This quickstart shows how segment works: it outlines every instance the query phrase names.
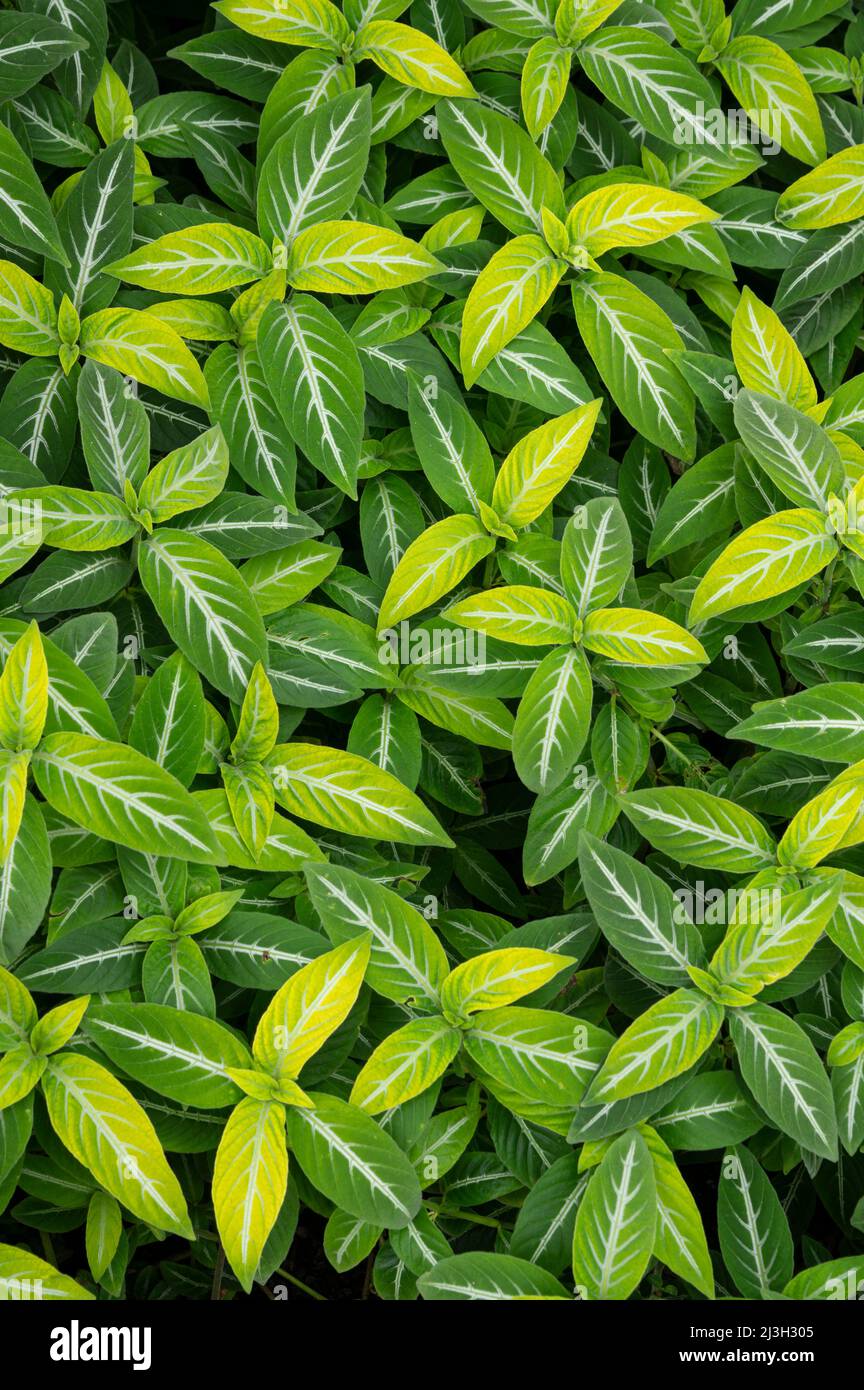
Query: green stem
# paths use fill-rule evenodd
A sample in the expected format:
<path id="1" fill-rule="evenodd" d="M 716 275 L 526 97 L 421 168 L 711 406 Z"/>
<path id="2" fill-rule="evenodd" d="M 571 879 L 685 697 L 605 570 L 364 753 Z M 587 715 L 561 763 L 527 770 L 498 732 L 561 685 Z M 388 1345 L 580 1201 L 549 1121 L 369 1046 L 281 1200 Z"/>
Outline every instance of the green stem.
<path id="1" fill-rule="evenodd" d="M 312 1298 L 317 1301 L 327 1301 L 326 1297 L 316 1291 L 280 1266 L 275 1272 L 282 1277 Z"/>

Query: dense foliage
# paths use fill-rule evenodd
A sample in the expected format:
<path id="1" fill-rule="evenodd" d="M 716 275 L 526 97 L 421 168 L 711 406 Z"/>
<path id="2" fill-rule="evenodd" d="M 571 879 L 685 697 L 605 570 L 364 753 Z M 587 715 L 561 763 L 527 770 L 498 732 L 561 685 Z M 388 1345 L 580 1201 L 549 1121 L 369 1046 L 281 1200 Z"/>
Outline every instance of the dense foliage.
<path id="1" fill-rule="evenodd" d="M 0 11 L 0 782 L 0 1292 L 4 1297 L 542 1299 L 856 1298 L 864 1285 L 864 377 L 856 371 L 864 311 L 864 12 L 833 0 L 670 0 L 282 0 L 220 0 L 215 6 L 24 0 Z"/>

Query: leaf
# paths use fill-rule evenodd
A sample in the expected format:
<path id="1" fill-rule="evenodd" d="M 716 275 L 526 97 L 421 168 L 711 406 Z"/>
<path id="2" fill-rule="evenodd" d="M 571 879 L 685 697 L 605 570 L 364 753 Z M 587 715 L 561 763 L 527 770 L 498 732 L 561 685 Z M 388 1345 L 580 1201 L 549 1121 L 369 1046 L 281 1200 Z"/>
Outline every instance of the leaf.
<path id="1" fill-rule="evenodd" d="M 773 397 L 801 411 L 806 411 L 817 404 L 816 388 L 806 364 L 792 337 L 774 311 L 760 301 L 749 289 L 744 288 L 733 320 L 731 342 L 736 369 L 744 388 Z"/>
<path id="2" fill-rule="evenodd" d="M 289 283 L 298 290 L 352 294 L 365 294 L 411 284 L 426 278 L 438 269 L 438 261 L 418 243 L 386 228 L 355 221 L 324 221 L 299 232 L 289 249 L 286 272 Z"/>
<path id="3" fill-rule="evenodd" d="M 653 134 L 673 146 L 685 144 L 708 148 L 709 152 L 721 155 L 726 152 L 727 138 L 710 118 L 717 104 L 711 86 L 686 55 L 675 49 L 661 36 L 641 27 L 605 25 L 602 30 L 580 46 L 579 59 L 586 74 L 608 99 Z"/>
<path id="4" fill-rule="evenodd" d="M 529 680 L 520 702 L 513 734 L 513 759 L 520 780 L 535 792 L 550 791 L 564 781 L 582 750 L 587 739 L 590 727 L 592 692 L 590 671 L 584 653 L 572 646 L 554 650 L 545 657 Z"/>
<path id="5" fill-rule="evenodd" d="M 723 1159 L 718 1200 L 718 1231 L 723 1258 L 738 1290 L 746 1298 L 765 1298 L 777 1294 L 789 1281 L 793 1267 L 793 1244 L 786 1214 L 769 1180 L 757 1161 L 746 1147 L 728 1150 Z"/>
<path id="6" fill-rule="evenodd" d="M 394 1032 L 380 1044 L 366 1061 L 355 1079 L 350 1098 L 352 1104 L 371 1115 L 404 1103 L 426 1090 L 445 1072 L 461 1046 L 461 1033 L 442 1018 L 416 1019 Z"/>
<path id="7" fill-rule="evenodd" d="M 162 528 L 140 545 L 139 570 L 142 582 L 167 629 L 189 660 L 219 689 L 235 698 L 242 697 L 255 663 L 266 659 L 266 639 L 263 622 L 246 583 L 231 563 L 212 545 L 183 531 Z"/>
<path id="8" fill-rule="evenodd" d="M 253 1054 L 260 1067 L 279 1079 L 293 1079 L 348 1015 L 357 997 L 369 958 L 370 939 L 365 935 L 357 940 L 351 940 L 304 966 L 281 987 L 260 1019 L 253 1042 Z"/>
<path id="9" fill-rule="evenodd" d="M 441 989 L 441 1003 L 445 1013 L 463 1020 L 480 1010 L 497 1009 L 533 991 L 571 965 L 569 957 L 527 947 L 514 947 L 484 953 L 460 964 L 449 974 Z"/>
<path id="10" fill-rule="evenodd" d="M 412 440 L 423 469 L 439 496 L 453 511 L 479 514 L 481 501 L 488 503 L 492 500 L 494 468 L 491 452 L 480 429 L 458 397 L 448 392 L 430 392 L 413 375 L 409 382 L 408 406 Z"/>
<path id="11" fill-rule="evenodd" d="M 533 1263 L 510 1255 L 473 1251 L 444 1258 L 418 1279 L 418 1288 L 425 1300 L 442 1301 L 509 1301 L 523 1299 L 562 1299 L 566 1297 L 563 1286 L 550 1274 Z"/>
<path id="12" fill-rule="evenodd" d="M 390 1136 L 360 1110 L 332 1096 L 313 1092 L 310 1096 L 314 1109 L 290 1109 L 287 1119 L 289 1144 L 302 1170 L 312 1183 L 342 1210 L 366 1222 L 400 1230 L 417 1214 L 421 1205 L 421 1190 L 411 1164 Z"/>
<path id="13" fill-rule="evenodd" d="M 21 1250 L 6 1244 L 0 1244 L 0 1293 L 4 1299 L 51 1301 L 91 1301 L 96 1296 L 74 1280 L 61 1274 L 51 1265 L 27 1251 Z"/>
<path id="14" fill-rule="evenodd" d="M 351 33 L 343 16 L 329 0 L 220 0 L 215 8 L 234 24 L 250 33 L 269 40 L 338 52 Z"/>
<path id="15" fill-rule="evenodd" d="M 675 665 L 708 662 L 707 654 L 699 641 L 679 625 L 657 614 L 638 609 L 616 608 L 600 608 L 586 615 L 583 633 L 583 643 L 588 649 L 615 661 L 640 665 Z"/>
<path id="16" fill-rule="evenodd" d="M 540 236 L 529 233 L 516 236 L 493 255 L 474 281 L 464 308 L 460 341 L 460 360 L 466 387 L 474 385 L 480 375 L 508 344 L 530 325 L 550 297 L 564 272 L 567 263 L 551 254 Z"/>
<path id="17" fill-rule="evenodd" d="M 804 1148 L 836 1162 L 837 1126 L 831 1087 L 815 1048 L 797 1023 L 771 1006 L 758 1003 L 742 1010 L 734 1010 L 730 1017 L 730 1030 L 736 1049 L 743 1078 L 759 1105 L 776 1125 Z"/>
<path id="18" fill-rule="evenodd" d="M 258 349 L 265 378 L 295 442 L 326 477 L 351 496 L 355 495 L 363 428 L 364 386 L 357 351 L 349 337 L 325 307 L 307 296 L 295 296 L 289 306 L 272 304 L 264 311 L 259 328 Z"/>
<path id="19" fill-rule="evenodd" d="M 567 230 L 573 243 L 584 249 L 595 259 L 612 248 L 647 245 L 683 231 L 688 227 L 711 221 L 715 215 L 711 210 L 685 194 L 638 184 L 622 183 L 607 185 L 589 192 L 572 207 L 567 217 Z"/>
<path id="20" fill-rule="evenodd" d="M 158 1229 L 194 1239 L 182 1191 L 166 1160 L 149 1118 L 127 1089 L 99 1064 L 90 1058 L 62 1052 L 49 1061 L 43 1084 L 49 1119 L 66 1148 L 91 1172 L 100 1184 L 132 1212 Z"/>
<path id="21" fill-rule="evenodd" d="M 221 1138 L 215 1158 L 213 1180 L 213 1205 L 220 1237 L 227 1259 L 246 1292 L 250 1291 L 268 1237 L 277 1219 L 285 1193 L 288 1175 L 288 1160 L 285 1131 L 285 1111 L 281 1104 L 244 1097 L 232 1112 Z"/>
<path id="22" fill-rule="evenodd" d="M 113 298 L 117 287 L 112 278 L 103 274 L 106 264 L 129 251 L 133 233 L 134 156 L 131 141 L 123 139 L 116 142 L 94 159 L 64 203 L 59 215 L 59 232 L 68 267 L 62 270 L 50 268 L 49 282 L 59 300 L 65 292 L 79 313 L 86 314 L 107 307 Z"/>
<path id="23" fill-rule="evenodd" d="M 801 691 L 796 695 L 759 703 L 749 717 L 730 730 L 731 736 L 783 751 L 811 753 L 814 734 L 819 734 L 819 754 L 829 761 L 855 763 L 864 751 L 864 704 L 858 684 L 848 682 L 827 682 L 811 690 Z"/>
<path id="24" fill-rule="evenodd" d="M 438 96 L 451 97 L 469 97 L 475 94 L 473 87 L 458 65 L 442 47 L 426 34 L 415 28 L 386 19 L 372 19 L 362 25 L 357 32 L 355 54 L 358 60 L 370 58 L 387 74 L 399 81 Z"/>
<path id="25" fill-rule="evenodd" d="M 782 191 L 777 203 L 776 216 L 783 226 L 790 228 L 812 229 L 829 227 L 855 220 L 864 213 L 864 145 L 858 144 L 840 150 Z"/>
<path id="26" fill-rule="evenodd" d="M 366 975 L 367 983 L 380 994 L 399 1003 L 417 1000 L 438 1007 L 441 987 L 449 972 L 446 955 L 432 928 L 418 910 L 391 889 L 376 883 L 348 868 L 332 864 L 309 864 L 304 870 L 312 903 L 330 939 L 341 944 L 371 933 L 371 948 Z"/>
<path id="27" fill-rule="evenodd" d="M 696 623 L 732 610 L 782 594 L 819 573 L 839 553 L 837 543 L 826 527 L 825 520 L 817 511 L 803 508 L 779 512 L 747 528 L 728 545 L 699 582 L 690 607 L 690 623 Z"/>
<path id="28" fill-rule="evenodd" d="M 63 815 L 114 842 L 142 851 L 181 857 L 197 863 L 213 863 L 217 846 L 204 816 L 178 781 L 155 763 L 133 749 L 80 734 L 58 733 L 45 737 L 33 761 L 34 778 L 45 799 Z"/>
<path id="29" fill-rule="evenodd" d="M 289 244 L 300 231 L 317 223 L 344 216 L 352 205 L 360 188 L 368 156 L 371 131 L 371 109 L 369 88 L 362 87 L 341 94 L 300 116 L 272 146 L 261 167 L 257 193 L 258 220 L 263 234 Z"/>
<path id="30" fill-rule="evenodd" d="M 560 180 L 551 165 L 539 151 L 529 136 L 507 117 L 474 102 L 448 100 L 440 104 L 438 111 L 440 136 L 453 167 L 474 196 L 515 236 L 542 231 L 541 208 L 546 207 L 561 218 L 564 208 Z"/>
<path id="31" fill-rule="evenodd" d="M 707 868 L 721 868 L 728 872 L 741 873 L 754 872 L 774 863 L 775 847 L 771 835 L 756 817 L 730 800 L 697 789 L 658 788 L 630 793 L 621 799 L 625 814 L 653 846 L 680 863 L 688 863 Z"/>
<path id="32" fill-rule="evenodd" d="M 573 1276 L 577 1286 L 585 1291 L 582 1296 L 590 1300 L 625 1300 L 634 1292 L 646 1271 L 653 1249 L 657 1224 L 657 1195 L 651 1156 L 643 1138 L 632 1129 L 619 1137 L 607 1152 L 591 1180 L 577 1212 L 573 1241 Z"/>
<path id="33" fill-rule="evenodd" d="M 150 1003 L 92 1005 L 84 1019 L 83 1030 L 121 1070 L 160 1094 L 186 1105 L 216 1109 L 231 1105 L 239 1098 L 239 1092 L 229 1076 L 229 1069 L 250 1065 L 249 1050 L 226 1028 L 215 1020 L 167 1006 Z"/>
<path id="34" fill-rule="evenodd" d="M 146 477 L 139 491 L 138 502 L 140 508 L 148 510 L 154 523 L 161 523 L 183 512 L 204 505 L 219 495 L 226 481 L 229 466 L 228 449 L 222 432 L 217 426 L 163 458 Z"/>
<path id="35" fill-rule="evenodd" d="M 133 309 L 109 308 L 90 315 L 81 325 L 80 347 L 85 355 L 175 399 L 204 408 L 209 404 L 206 382 L 194 358 L 177 333 L 153 315 Z"/>
<path id="36" fill-rule="evenodd" d="M 675 370 L 665 353 L 683 346 L 676 328 L 663 309 L 629 281 L 607 272 L 585 271 L 573 285 L 573 302 L 578 328 L 595 365 L 622 414 L 640 434 L 678 457 L 691 458 L 695 449 L 692 394 Z"/>
<path id="37" fill-rule="evenodd" d="M 107 273 L 146 289 L 158 289 L 163 293 L 185 295 L 217 293 L 265 276 L 272 266 L 265 242 L 251 233 L 226 223 L 211 223 L 169 233 L 106 267 Z"/>
<path id="38" fill-rule="evenodd" d="M 789 405 L 753 391 L 742 391 L 736 398 L 734 410 L 735 422 L 744 443 L 759 464 L 787 497 L 798 506 L 826 510 L 829 493 L 837 491 L 841 486 L 842 468 L 837 450 L 827 433 L 811 419 Z"/>
<path id="39" fill-rule="evenodd" d="M 15 751 L 35 748 L 41 738 L 48 712 L 48 696 L 49 690 L 48 669 L 38 625 L 32 622 L 9 652 L 0 679 L 0 740 L 5 748 Z"/>
<path id="40" fill-rule="evenodd" d="M 463 600 L 446 610 L 446 615 L 451 621 L 521 645 L 557 645 L 572 642 L 575 616 L 567 600 L 553 592 L 524 585 L 506 585 Z"/>
<path id="41" fill-rule="evenodd" d="M 0 343 L 17 351 L 36 356 L 53 356 L 58 352 L 60 343 L 57 328 L 57 311 L 52 293 L 11 261 L 0 260 Z"/>
<path id="42" fill-rule="evenodd" d="M 30 160 L 14 135 L 4 126 L 0 134 L 0 235 L 7 241 L 63 263 L 66 257 L 50 204 Z M 0 91 L 3 83 L 4 51 L 0 33 Z"/>
<path id="43" fill-rule="evenodd" d="M 723 1021 L 724 1009 L 705 995 L 690 989 L 679 989 L 650 1007 L 634 1021 L 614 1044 L 591 1085 L 586 1101 L 591 1104 L 623 1099 L 655 1089 L 667 1081 L 689 1070 L 712 1043 Z"/>
<path id="44" fill-rule="evenodd" d="M 588 446 L 602 403 L 596 400 L 543 424 L 519 440 L 504 460 L 495 481 L 491 504 L 502 520 L 514 527 L 523 527 L 537 519 L 546 509 L 578 467 Z"/>
<path id="45" fill-rule="evenodd" d="M 671 1270 L 710 1298 L 714 1297 L 714 1276 L 702 1219 L 695 1201 L 668 1147 L 652 1128 L 644 1125 L 641 1130 L 653 1163 L 657 1203 L 657 1221 L 654 1252 Z"/>
<path id="46" fill-rule="evenodd" d="M 732 39 L 716 60 L 717 67 L 737 98 L 764 135 L 777 141 L 787 153 L 807 164 L 817 164 L 826 157 L 825 139 L 817 102 L 800 69 L 791 56 L 776 44 L 760 36 L 750 34 Z"/>
<path id="47" fill-rule="evenodd" d="M 292 814 L 340 832 L 376 839 L 385 836 L 399 843 L 451 845 L 451 841 L 419 799 L 392 776 L 358 755 L 308 744 L 278 744 L 266 762 L 273 776 L 277 801 Z"/>
<path id="48" fill-rule="evenodd" d="M 407 547 L 390 579 L 378 612 L 378 628 L 379 634 L 428 607 L 459 584 L 475 565 L 495 548 L 495 540 L 489 536 L 481 522 L 468 515 L 455 515 L 432 525 Z"/>
<path id="49" fill-rule="evenodd" d="M 739 914 L 738 910 L 727 934 L 711 961 L 710 971 L 724 982 L 747 994 L 753 994 L 790 973 L 808 954 L 825 929 L 837 907 L 843 877 L 831 874 L 829 878 L 791 893 L 769 893 L 767 905 L 760 900 L 754 910 L 747 907 Z"/>
<path id="50" fill-rule="evenodd" d="M 560 566 L 564 589 L 579 618 L 583 619 L 590 610 L 607 605 L 618 597 L 630 572 L 633 559 L 633 548 L 628 523 L 622 507 L 616 498 L 595 498 L 580 506 L 566 525 L 562 539 Z"/>
<path id="51" fill-rule="evenodd" d="M 671 988 L 689 983 L 687 967 L 704 963 L 704 948 L 696 930 L 684 916 L 681 907 L 666 882 L 647 867 L 618 849 L 583 831 L 580 840 L 579 860 L 583 884 L 594 916 L 611 945 L 643 976 Z"/>

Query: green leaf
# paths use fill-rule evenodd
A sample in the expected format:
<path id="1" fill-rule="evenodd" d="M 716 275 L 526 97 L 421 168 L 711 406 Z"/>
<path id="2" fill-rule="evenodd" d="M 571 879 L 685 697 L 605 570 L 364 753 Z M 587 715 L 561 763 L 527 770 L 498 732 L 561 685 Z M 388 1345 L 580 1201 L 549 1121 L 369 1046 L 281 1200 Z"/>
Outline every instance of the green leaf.
<path id="1" fill-rule="evenodd" d="M 58 733 L 46 736 L 32 762 L 35 781 L 46 800 L 64 816 L 111 841 L 140 851 L 179 857 L 198 863 L 212 863 L 217 854 L 216 843 L 203 813 L 175 777 L 132 748 L 80 734 Z"/>
<path id="2" fill-rule="evenodd" d="M 747 994 L 755 994 L 766 986 L 788 975 L 810 952 L 834 914 L 842 885 L 842 874 L 832 874 L 827 878 L 797 891 L 785 894 L 776 891 L 761 895 L 756 889 L 754 904 L 745 897 L 743 909 L 737 912 L 726 936 L 712 958 L 710 969 L 723 982 Z"/>
<path id="3" fill-rule="evenodd" d="M 412 440 L 425 473 L 438 495 L 454 512 L 480 513 L 479 501 L 492 502 L 494 466 L 490 449 L 482 432 L 458 397 L 448 392 L 429 391 L 413 375 L 409 381 L 409 416 Z"/>
<path id="4" fill-rule="evenodd" d="M 656 1089 L 665 1082 L 689 1070 L 710 1046 L 724 1020 L 724 1008 L 705 996 L 690 989 L 680 989 L 650 1007 L 633 1022 L 615 1043 L 593 1081 L 587 1098 L 590 1105 L 622 1099 Z"/>
<path id="5" fill-rule="evenodd" d="M 250 1292 L 266 1241 L 277 1219 L 285 1194 L 288 1175 L 288 1160 L 285 1129 L 285 1112 L 282 1104 L 245 1097 L 233 1110 L 223 1132 L 215 1158 L 212 1190 L 213 1206 L 220 1237 L 228 1261 L 246 1292 Z"/>
<path id="6" fill-rule="evenodd" d="M 21 246 L 64 264 L 67 260 L 50 204 L 30 160 L 14 135 L 4 126 L 0 132 L 0 236 L 14 245 Z M 3 83 L 3 57 L 2 36 L 0 36 L 0 91 Z"/>
<path id="7" fill-rule="evenodd" d="M 747 528 L 728 545 L 699 582 L 690 607 L 690 622 L 694 623 L 780 595 L 808 580 L 825 568 L 839 552 L 839 548 L 822 515 L 814 510 L 804 508 L 779 512 Z"/>
<path id="8" fill-rule="evenodd" d="M 573 285 L 573 301 L 578 329 L 597 369 L 619 409 L 632 426 L 647 439 L 680 458 L 691 458 L 695 450 L 693 395 L 667 357 L 667 352 L 684 346 L 675 325 L 662 308 L 629 281 L 607 272 L 585 271 Z"/>
<path id="9" fill-rule="evenodd" d="M 355 496 L 363 429 L 364 392 L 362 372 L 355 346 L 328 309 L 309 296 L 297 295 L 289 306 L 272 303 L 264 312 L 259 329 L 258 350 L 263 371 L 273 397 L 297 445 L 324 475 L 349 495 Z"/>
<path id="10" fill-rule="evenodd" d="M 568 213 L 567 230 L 573 243 L 586 250 L 595 259 L 612 248 L 648 245 L 674 235 L 692 226 L 711 221 L 716 215 L 711 209 L 684 194 L 640 184 L 623 182 L 594 189 L 578 201 Z"/>
<path id="11" fill-rule="evenodd" d="M 466 1019 L 478 1011 L 497 1009 L 535 990 L 573 964 L 569 957 L 527 947 L 515 947 L 486 952 L 460 964 L 449 974 L 441 989 L 441 1003 L 445 1013 L 459 1019 Z"/>
<path id="12" fill-rule="evenodd" d="M 56 356 L 60 343 L 57 326 L 57 311 L 53 294 L 26 272 L 11 261 L 0 259 L 0 343 L 16 351 L 35 356 Z"/>
<path id="13" fill-rule="evenodd" d="M 342 1210 L 366 1222 L 395 1229 L 405 1227 L 420 1210 L 422 1194 L 412 1165 L 391 1137 L 372 1119 L 356 1108 L 332 1096 L 312 1092 L 313 1109 L 290 1109 L 287 1119 L 290 1147 L 304 1173 L 314 1185 Z"/>
<path id="14" fill-rule="evenodd" d="M 96 1296 L 74 1280 L 61 1274 L 51 1265 L 31 1253 L 6 1244 L 0 1244 L 0 1295 L 5 1299 L 51 1301 L 92 1301 Z"/>
<path id="15" fill-rule="evenodd" d="M 631 1129 L 615 1141 L 592 1176 L 576 1216 L 573 1243 L 573 1277 L 584 1298 L 591 1300 L 626 1300 L 636 1290 L 647 1268 L 653 1250 L 657 1225 L 657 1195 L 652 1158 L 644 1139 Z"/>
<path id="16" fill-rule="evenodd" d="M 855 220 L 864 214 L 864 144 L 857 144 L 841 150 L 784 189 L 777 202 L 776 215 L 778 220 L 787 228 L 813 229 L 830 227 Z"/>
<path id="17" fill-rule="evenodd" d="M 142 582 L 167 630 L 187 657 L 216 688 L 235 698 L 242 698 L 255 663 L 266 659 L 266 639 L 262 619 L 244 579 L 214 546 L 184 531 L 162 528 L 143 542 L 139 552 L 139 571 Z"/>
<path id="18" fill-rule="evenodd" d="M 458 585 L 478 562 L 494 550 L 495 542 L 480 521 L 469 515 L 455 515 L 433 524 L 407 547 L 393 573 L 382 600 L 378 616 L 379 634 L 428 607 Z"/>
<path id="19" fill-rule="evenodd" d="M 504 460 L 495 481 L 491 504 L 502 520 L 514 527 L 526 527 L 542 514 L 578 468 L 588 446 L 602 404 L 601 400 L 594 400 L 544 424 L 533 430 L 517 443 Z"/>
<path id="20" fill-rule="evenodd" d="M 570 646 L 555 650 L 545 656 L 531 677 L 520 701 L 513 736 L 513 760 L 520 780 L 535 792 L 548 792 L 561 784 L 567 776 L 585 745 L 590 729 L 592 698 L 591 674 L 584 653 L 576 647 Z"/>
<path id="21" fill-rule="evenodd" d="M 387 228 L 356 221 L 324 221 L 299 232 L 289 248 L 286 273 L 289 282 L 296 290 L 350 294 L 365 294 L 411 284 L 427 278 L 439 269 L 439 262 L 419 244 Z"/>
<path id="22" fill-rule="evenodd" d="M 830 1084 L 815 1048 L 799 1025 L 786 1015 L 767 1005 L 757 1003 L 745 1009 L 735 1009 L 730 1015 L 730 1029 L 743 1078 L 760 1107 L 780 1130 L 805 1148 L 832 1161 L 837 1161 L 837 1124 Z"/>
<path id="23" fill-rule="evenodd" d="M 587 42 L 580 45 L 579 60 L 586 74 L 607 99 L 653 134 L 673 147 L 683 144 L 706 148 L 710 154 L 724 155 L 727 147 L 727 136 L 711 118 L 716 109 L 716 97 L 709 83 L 688 58 L 659 35 L 645 28 L 606 25 Z"/>
<path id="24" fill-rule="evenodd" d="M 223 488 L 228 474 L 229 460 L 227 444 L 220 428 L 216 426 L 202 434 L 191 442 L 173 451 L 160 461 L 145 478 L 138 494 L 139 509 L 149 511 L 154 523 L 161 523 L 181 513 L 204 505 L 219 495 Z"/>
<path id="25" fill-rule="evenodd" d="M 418 1279 L 418 1288 L 425 1301 L 508 1301 L 524 1299 L 561 1300 L 567 1297 L 563 1285 L 545 1270 L 533 1263 L 510 1255 L 479 1251 L 472 1251 L 442 1259 Z"/>
<path id="26" fill-rule="evenodd" d="M 730 730 L 730 736 L 782 751 L 812 754 L 814 735 L 819 734 L 819 755 L 830 762 L 854 763 L 864 755 L 864 692 L 858 684 L 850 682 L 827 682 L 795 695 L 758 703 L 749 717 Z"/>
<path id="27" fill-rule="evenodd" d="M 843 474 L 839 452 L 825 430 L 793 406 L 747 389 L 737 395 L 734 408 L 735 423 L 748 450 L 786 497 L 798 506 L 827 510 L 829 494 L 840 490 Z M 766 350 L 762 350 L 763 361 L 767 356 Z"/>
<path id="28" fill-rule="evenodd" d="M 450 845 L 451 841 L 419 799 L 392 776 L 361 757 L 339 750 L 308 744 L 279 744 L 267 760 L 267 765 L 273 776 L 277 801 L 292 814 L 337 831 L 366 838 L 389 838 L 398 843 Z"/>
<path id="29" fill-rule="evenodd" d="M 102 1187 L 142 1220 L 162 1230 L 194 1239 L 183 1193 L 165 1157 L 149 1118 L 128 1090 L 99 1064 L 90 1058 L 62 1052 L 51 1059 L 42 1080 L 49 1117 L 63 1144 L 93 1174 Z"/>
<path id="30" fill-rule="evenodd" d="M 49 679 L 45 654 L 38 625 L 34 622 L 29 625 L 8 654 L 0 679 L 0 741 L 7 750 L 35 749 L 41 738 L 48 712 Z"/>
<path id="31" fill-rule="evenodd" d="M 651 1127 L 643 1124 L 641 1131 L 653 1162 L 657 1205 L 657 1219 L 654 1253 L 670 1269 L 709 1298 L 714 1298 L 714 1275 L 702 1218 L 696 1203 L 668 1147 Z"/>
<path id="32" fill-rule="evenodd" d="M 206 409 L 208 405 L 207 386 L 196 360 L 176 332 L 153 315 L 133 309 L 109 308 L 90 315 L 81 325 L 80 347 L 83 354 L 173 398 Z"/>
<path id="33" fill-rule="evenodd" d="M 576 616 L 568 601 L 554 592 L 524 585 L 508 585 L 486 591 L 461 601 L 446 610 L 446 617 L 462 626 L 479 630 L 493 637 L 531 646 L 569 644 L 573 639 Z"/>
<path id="34" fill-rule="evenodd" d="M 807 164 L 816 165 L 826 157 L 825 137 L 816 100 L 798 65 L 786 51 L 766 38 L 749 34 L 732 39 L 716 60 L 716 66 L 739 101 L 766 138 L 777 141 L 787 153 Z"/>
<path id="35" fill-rule="evenodd" d="M 657 614 L 638 609 L 618 608 L 599 608 L 588 614 L 585 619 L 582 641 L 587 649 L 614 661 L 642 666 L 662 666 L 707 663 L 708 657 L 700 642 L 679 625 Z"/>
<path id="36" fill-rule="evenodd" d="M 580 506 L 565 526 L 561 549 L 561 577 L 565 591 L 579 618 L 583 620 L 592 609 L 604 607 L 618 597 L 631 570 L 633 559 L 633 545 L 626 516 L 617 498 L 595 498 Z"/>
<path id="37" fill-rule="evenodd" d="M 428 1089 L 445 1072 L 461 1046 L 461 1033 L 442 1018 L 435 1017 L 414 1020 L 391 1034 L 377 1047 L 366 1061 L 355 1079 L 350 1098 L 352 1104 L 371 1115 L 404 1103 Z"/>
<path id="38" fill-rule="evenodd" d="M 182 1104 L 217 1109 L 230 1105 L 238 1099 L 238 1091 L 228 1074 L 230 1068 L 250 1066 L 249 1049 L 230 1031 L 215 1020 L 167 1006 L 150 1003 L 92 1004 L 84 1020 L 83 1030 L 122 1071 L 158 1093 Z"/>
<path id="39" fill-rule="evenodd" d="M 469 80 L 454 59 L 427 34 L 413 27 L 382 18 L 368 20 L 357 30 L 354 56 L 357 61 L 369 58 L 387 74 L 401 82 L 437 96 L 452 97 L 469 97 L 474 95 L 474 90 Z"/>
<path id="40" fill-rule="evenodd" d="M 348 868 L 333 864 L 309 864 L 304 871 L 313 905 L 329 937 L 336 943 L 348 942 L 361 935 L 371 934 L 371 949 L 366 977 L 367 983 L 380 994 L 399 1003 L 415 1000 L 438 1007 L 441 988 L 449 972 L 447 957 L 432 928 L 420 912 L 397 893 Z"/>
<path id="41" fill-rule="evenodd" d="M 346 1018 L 356 1000 L 369 959 L 370 940 L 365 934 L 358 940 L 351 940 L 322 955 L 302 968 L 281 986 L 259 1021 L 253 1042 L 253 1054 L 259 1066 L 281 1080 L 296 1078 L 302 1068 Z"/>
<path id="42" fill-rule="evenodd" d="M 775 845 L 770 834 L 756 817 L 730 800 L 692 788 L 681 789 L 676 787 L 633 792 L 620 798 L 625 814 L 653 846 L 677 862 L 736 873 L 751 873 L 774 863 Z"/>
<path id="43" fill-rule="evenodd" d="M 766 1174 L 750 1151 L 743 1146 L 726 1152 L 722 1164 L 718 1198 L 718 1231 L 723 1260 L 743 1298 L 761 1299 L 775 1295 L 789 1282 L 793 1267 L 793 1243 L 786 1214 Z"/>
<path id="44" fill-rule="evenodd" d="M 438 106 L 439 130 L 445 149 L 456 172 L 475 197 L 514 235 L 543 231 L 541 210 L 546 207 L 561 218 L 564 214 L 563 193 L 558 175 L 527 134 L 515 122 L 479 103 L 447 100 Z"/>
<path id="45" fill-rule="evenodd" d="M 342 14 L 329 0 L 220 0 L 213 7 L 234 24 L 252 34 L 275 42 L 324 49 L 331 52 L 339 52 L 352 32 Z"/>
<path id="46" fill-rule="evenodd" d="M 550 253 L 543 239 L 532 232 L 515 237 L 494 254 L 476 278 L 464 307 L 460 343 L 460 361 L 466 387 L 473 386 L 482 373 L 517 336 L 529 326 L 551 296 L 566 268 L 566 263 Z"/>
<path id="47" fill-rule="evenodd" d="M 687 966 L 704 964 L 705 952 L 698 932 L 684 916 L 681 905 L 666 882 L 647 867 L 620 850 L 583 831 L 580 840 L 579 861 L 583 883 L 592 912 L 608 941 L 640 974 L 664 986 L 673 987 L 685 985 L 689 980 Z"/>
<path id="48" fill-rule="evenodd" d="M 369 87 L 362 87 L 341 94 L 300 116 L 274 144 L 261 165 L 257 193 L 258 220 L 263 234 L 289 244 L 302 229 L 315 223 L 345 216 L 360 190 L 368 156 L 371 131 L 371 108 Z"/>

